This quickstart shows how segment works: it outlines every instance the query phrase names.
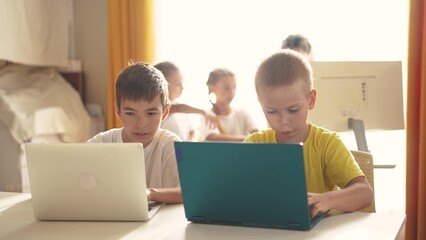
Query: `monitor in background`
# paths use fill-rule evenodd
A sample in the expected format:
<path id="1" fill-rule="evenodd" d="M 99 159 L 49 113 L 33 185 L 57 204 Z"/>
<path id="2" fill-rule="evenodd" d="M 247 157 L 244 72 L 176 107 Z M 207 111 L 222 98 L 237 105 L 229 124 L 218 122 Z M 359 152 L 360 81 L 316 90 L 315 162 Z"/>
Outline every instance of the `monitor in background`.
<path id="1" fill-rule="evenodd" d="M 316 106 L 310 113 L 309 118 L 311 122 L 334 131 L 340 132 L 349 130 L 348 123 L 349 118 L 359 119 L 363 121 L 366 130 L 373 129 L 393 130 L 405 128 L 404 121 L 402 77 L 402 66 L 401 61 L 387 61 L 375 62 L 370 61 L 366 62 L 312 62 L 314 78 L 314 86 L 317 90 Z"/>

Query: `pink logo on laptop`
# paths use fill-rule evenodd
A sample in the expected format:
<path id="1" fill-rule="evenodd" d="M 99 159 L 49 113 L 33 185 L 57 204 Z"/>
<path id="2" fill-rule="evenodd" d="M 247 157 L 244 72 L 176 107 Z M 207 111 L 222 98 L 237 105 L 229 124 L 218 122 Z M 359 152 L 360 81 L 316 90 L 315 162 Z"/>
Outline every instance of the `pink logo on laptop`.
<path id="1" fill-rule="evenodd" d="M 97 185 L 97 181 L 95 176 L 93 174 L 89 173 L 84 173 L 79 177 L 78 181 L 78 185 L 79 183 L 80 188 L 86 191 L 91 191 L 95 189 Z"/>

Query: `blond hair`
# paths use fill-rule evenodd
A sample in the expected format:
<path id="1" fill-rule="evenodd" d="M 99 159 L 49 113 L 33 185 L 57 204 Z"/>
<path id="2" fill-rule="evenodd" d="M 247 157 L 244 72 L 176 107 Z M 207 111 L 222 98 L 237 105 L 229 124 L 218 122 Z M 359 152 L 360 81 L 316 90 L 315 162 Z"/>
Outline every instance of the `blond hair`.
<path id="1" fill-rule="evenodd" d="M 255 76 L 255 85 L 257 93 L 262 89 L 266 87 L 271 88 L 283 86 L 290 86 L 296 83 L 303 82 L 304 89 L 307 97 L 309 95 L 313 87 L 313 79 L 312 70 L 309 62 L 299 53 L 290 49 L 286 49 L 278 52 L 265 59 L 259 66 Z"/>

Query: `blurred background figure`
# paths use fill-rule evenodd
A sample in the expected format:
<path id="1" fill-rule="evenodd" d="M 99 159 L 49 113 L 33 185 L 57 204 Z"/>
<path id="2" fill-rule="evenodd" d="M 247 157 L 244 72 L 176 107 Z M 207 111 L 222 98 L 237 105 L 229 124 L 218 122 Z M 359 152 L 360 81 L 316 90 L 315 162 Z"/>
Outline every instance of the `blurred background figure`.
<path id="1" fill-rule="evenodd" d="M 202 124 L 201 129 L 201 134 L 202 140 L 213 141 L 242 141 L 251 133 L 258 131 L 258 129 L 251 116 L 246 110 L 231 105 L 236 93 L 236 79 L 233 73 L 227 69 L 223 68 L 217 68 L 210 72 L 207 83 L 209 94 L 209 99 L 212 106 L 211 110 L 218 118 L 218 123 L 216 128 L 210 128 Z"/>
<path id="2" fill-rule="evenodd" d="M 304 36 L 300 34 L 296 34 L 292 35 L 289 35 L 282 43 L 281 49 L 292 49 L 304 55 L 309 61 L 313 61 L 312 47 L 308 39 Z"/>
<path id="3" fill-rule="evenodd" d="M 189 113 L 198 114 L 203 116 L 207 124 L 214 126 L 216 126 L 217 120 L 216 116 L 212 113 L 189 105 L 177 102 L 179 98 L 182 94 L 183 90 L 183 77 L 178 67 L 171 62 L 165 61 L 166 62 L 161 62 L 155 65 L 155 67 L 162 72 L 168 84 L 169 99 L 171 103 L 171 107 L 169 115 L 162 123 L 161 128 L 172 131 L 180 137 L 182 141 L 194 141 L 198 140 L 196 136 L 196 127 L 191 120 Z"/>

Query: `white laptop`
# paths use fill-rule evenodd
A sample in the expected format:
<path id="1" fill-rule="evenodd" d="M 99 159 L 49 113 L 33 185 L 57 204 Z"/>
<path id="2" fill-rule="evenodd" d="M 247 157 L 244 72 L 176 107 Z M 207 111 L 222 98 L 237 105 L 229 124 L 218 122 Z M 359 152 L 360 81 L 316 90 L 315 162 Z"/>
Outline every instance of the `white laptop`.
<path id="1" fill-rule="evenodd" d="M 159 205 L 149 207 L 147 201 L 144 156 L 143 146 L 139 143 L 66 143 L 44 144 L 31 143 L 24 146 L 26 154 L 34 214 L 35 218 L 39 220 L 93 221 L 147 221 L 158 211 Z"/>

